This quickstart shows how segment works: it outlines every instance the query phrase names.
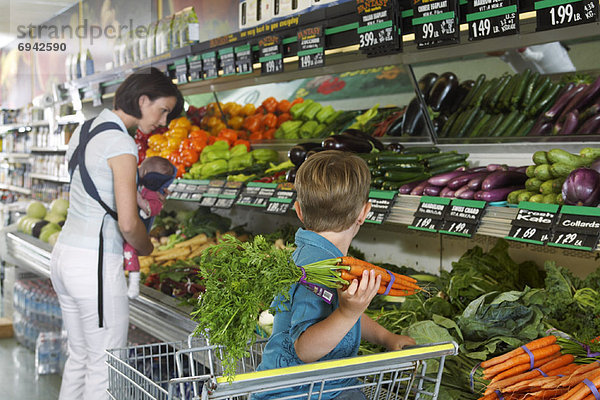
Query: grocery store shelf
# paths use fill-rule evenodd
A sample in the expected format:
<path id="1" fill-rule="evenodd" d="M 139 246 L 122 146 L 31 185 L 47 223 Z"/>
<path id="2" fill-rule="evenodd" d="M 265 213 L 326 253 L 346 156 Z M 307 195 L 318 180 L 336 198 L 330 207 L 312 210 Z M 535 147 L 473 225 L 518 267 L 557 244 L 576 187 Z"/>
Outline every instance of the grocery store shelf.
<path id="1" fill-rule="evenodd" d="M 47 126 L 50 124 L 46 121 L 35 121 L 33 122 L 28 123 L 24 123 L 10 124 L 0 125 L 0 134 L 2 134 L 13 130 L 17 130 L 23 127 L 23 131 L 28 129 L 29 128 L 37 127 L 42 126 Z"/>
<path id="2" fill-rule="evenodd" d="M 278 151 L 289 151 L 291 147 L 297 144 L 309 142 L 320 142 L 324 140 L 323 136 L 318 138 L 299 139 L 289 140 L 263 140 L 259 142 L 251 142 L 252 149 L 270 149 Z M 408 143 L 416 145 L 431 145 L 432 142 L 428 136 L 426 137 L 421 136 L 419 137 L 377 137 L 384 144 L 397 143 L 399 142 L 404 144 Z"/>
<path id="3" fill-rule="evenodd" d="M 31 195 L 31 189 L 28 189 L 17 186 L 5 184 L 0 183 L 0 190 L 8 190 L 20 193 L 27 195 Z"/>
<path id="4" fill-rule="evenodd" d="M 142 285 L 140 289 L 141 294 L 138 299 L 130 300 L 130 321 L 139 328 L 147 332 L 162 341 L 179 341 L 185 339 L 195 329 L 196 325 L 189 317 L 191 307 L 178 306 L 176 300 L 157 291 Z M 32 236 L 16 231 L 16 223 L 2 229 L 0 240 L 0 256 L 5 262 L 22 267 L 47 278 L 50 276 L 50 260 L 52 249 L 50 245 Z"/>
<path id="5" fill-rule="evenodd" d="M 75 115 L 67 115 L 69 116 L 65 116 L 57 117 L 56 122 L 57 120 L 57 124 L 61 125 L 72 124 L 78 124 L 83 122 L 84 120 L 83 116 Z"/>
<path id="6" fill-rule="evenodd" d="M 67 177 L 57 177 L 55 176 L 36 173 L 31 173 L 30 176 L 31 178 L 49 181 L 61 183 L 69 183 L 71 178 Z"/>
<path id="7" fill-rule="evenodd" d="M 47 147 L 35 147 L 31 148 L 31 152 L 34 153 L 63 153 L 67 151 L 68 147 L 67 145 L 63 145 L 65 146 Z"/>
<path id="8" fill-rule="evenodd" d="M 0 159 L 14 160 L 18 160 L 21 161 L 29 159 L 32 155 L 28 153 L 8 153 L 0 152 Z"/>

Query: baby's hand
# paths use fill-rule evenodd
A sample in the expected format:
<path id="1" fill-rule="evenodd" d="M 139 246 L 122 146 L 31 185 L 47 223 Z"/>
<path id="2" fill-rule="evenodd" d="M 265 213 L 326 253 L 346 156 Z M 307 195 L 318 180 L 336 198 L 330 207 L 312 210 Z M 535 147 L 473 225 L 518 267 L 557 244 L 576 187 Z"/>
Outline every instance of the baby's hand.
<path id="1" fill-rule="evenodd" d="M 376 295 L 380 285 L 381 280 L 381 276 L 375 274 L 375 271 L 371 270 L 370 272 L 364 271 L 359 283 L 355 278 L 351 283 L 347 289 L 343 291 L 338 291 L 340 304 L 339 308 L 343 315 L 347 316 L 349 318 L 354 318 L 358 319 L 366 309 L 375 295 Z"/>
<path id="2" fill-rule="evenodd" d="M 407 336 L 393 334 L 388 341 L 386 348 L 390 351 L 400 350 L 406 346 L 415 345 L 416 343 L 414 339 L 408 336 Z"/>
<path id="3" fill-rule="evenodd" d="M 140 192 L 136 192 L 137 194 L 137 204 L 140 209 L 143 210 L 146 215 L 150 215 L 151 211 L 149 202 L 145 199 L 142 196 Z"/>

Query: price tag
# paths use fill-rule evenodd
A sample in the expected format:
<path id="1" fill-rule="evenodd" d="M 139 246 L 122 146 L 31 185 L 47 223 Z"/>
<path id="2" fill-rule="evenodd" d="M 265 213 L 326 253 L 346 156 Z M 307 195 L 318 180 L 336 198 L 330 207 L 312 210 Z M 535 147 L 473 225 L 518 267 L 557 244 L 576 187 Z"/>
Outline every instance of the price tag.
<path id="1" fill-rule="evenodd" d="M 396 6 L 397 3 L 390 0 L 381 0 L 377 1 L 369 0 L 356 0 L 357 10 L 359 18 L 359 27 L 356 29 L 359 36 L 359 47 L 363 53 L 372 55 L 377 54 L 384 54 L 388 51 L 395 50 L 399 50 L 401 41 L 398 32 L 399 11 Z"/>
<path id="2" fill-rule="evenodd" d="M 188 61 L 188 69 L 190 81 L 195 81 L 202 80 L 203 76 L 203 70 L 202 55 L 196 55 L 187 57 Z"/>
<path id="3" fill-rule="evenodd" d="M 600 208 L 595 207 L 573 206 L 564 205 L 562 208 L 557 222 L 554 228 L 554 232 L 551 241 L 547 244 L 550 246 L 582 250 L 593 251 L 597 248 L 600 232 Z"/>
<path id="4" fill-rule="evenodd" d="M 317 27 L 306 28 L 297 32 L 298 46 L 298 69 L 306 69 L 324 66 L 324 31 L 322 26 Z"/>
<path id="5" fill-rule="evenodd" d="M 218 194 L 216 203 L 214 205 L 215 209 L 216 208 L 230 209 L 235 203 L 242 190 L 243 182 L 226 182 L 224 187 L 222 189 L 220 194 Z"/>
<path id="6" fill-rule="evenodd" d="M 247 74 L 253 72 L 253 66 L 252 59 L 251 48 L 250 44 L 245 44 L 247 45 L 238 46 L 234 48 L 237 71 L 238 74 Z"/>
<path id="7" fill-rule="evenodd" d="M 202 59 L 204 79 L 212 79 L 218 77 L 218 68 L 217 61 L 216 52 L 211 52 L 202 54 Z"/>
<path id="8" fill-rule="evenodd" d="M 547 204 L 527 202 L 521 202 L 519 205 L 519 210 L 516 217 L 511 223 L 512 227 L 506 239 L 529 243 L 542 245 L 546 243 L 550 238 L 552 228 L 556 219 L 559 206 L 554 204 Z"/>
<path id="9" fill-rule="evenodd" d="M 469 40 L 480 40 L 490 38 L 510 35 L 519 33 L 519 21 L 516 0 L 468 0 L 468 13 L 465 17 L 469 27 Z"/>
<path id="10" fill-rule="evenodd" d="M 259 61 L 261 64 L 261 74 L 270 74 L 283 72 L 283 51 L 280 37 L 273 35 L 262 38 L 259 42 Z"/>
<path id="11" fill-rule="evenodd" d="M 171 199 L 190 201 L 201 201 L 203 196 L 208 190 L 209 180 L 192 180 L 178 179 L 169 186 L 170 195 L 166 198 Z"/>
<path id="12" fill-rule="evenodd" d="M 188 79 L 187 77 L 188 73 L 188 68 L 187 63 L 185 57 L 184 59 L 178 60 L 174 62 L 177 82 L 179 84 L 187 83 Z"/>
<path id="13" fill-rule="evenodd" d="M 485 201 L 453 199 L 444 216 L 444 222 L 440 232 L 443 233 L 457 236 L 472 237 L 476 231 L 481 221 L 487 203 Z"/>
<path id="14" fill-rule="evenodd" d="M 286 214 L 293 204 L 296 197 L 296 193 L 294 187 L 292 183 L 283 183 L 278 185 L 272 196 L 269 199 L 266 207 L 265 212 L 269 213 L 280 214 Z"/>
<path id="15" fill-rule="evenodd" d="M 398 193 L 397 191 L 370 190 L 369 195 L 369 200 L 371 204 L 371 209 L 366 218 L 365 222 L 377 224 L 382 224 L 389 214 L 393 206 Z"/>
<path id="16" fill-rule="evenodd" d="M 244 188 L 235 204 L 242 206 L 247 206 L 265 208 L 269 199 L 273 196 L 278 185 L 274 183 L 248 182 Z"/>
<path id="17" fill-rule="evenodd" d="M 420 202 L 418 209 L 416 210 L 412 224 L 407 228 L 431 232 L 437 232 L 443 225 L 443 219 L 451 200 L 450 198 L 446 198 L 426 196 L 422 196 Z"/>
<path id="18" fill-rule="evenodd" d="M 413 0 L 413 18 L 412 23 L 414 27 L 415 41 L 416 39 L 418 49 L 422 49 L 450 44 L 459 43 L 458 17 L 458 0 Z"/>
<path id="19" fill-rule="evenodd" d="M 233 47 L 228 48 L 219 50 L 219 56 L 221 68 L 223 71 L 223 76 L 228 76 L 236 74 L 236 68 L 235 55 Z"/>
<path id="20" fill-rule="evenodd" d="M 536 11 L 537 31 L 554 29 L 583 24 L 590 23 L 598 21 L 598 1 L 594 0 L 543 0 L 534 2 L 534 7 Z"/>

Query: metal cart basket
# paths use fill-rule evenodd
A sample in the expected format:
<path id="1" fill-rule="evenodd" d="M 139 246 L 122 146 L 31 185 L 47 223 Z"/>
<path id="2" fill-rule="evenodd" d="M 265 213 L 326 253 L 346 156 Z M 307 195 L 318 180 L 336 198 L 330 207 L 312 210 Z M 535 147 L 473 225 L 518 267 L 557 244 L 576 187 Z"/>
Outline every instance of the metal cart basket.
<path id="1" fill-rule="evenodd" d="M 369 400 L 396 400 L 405 399 L 426 400 L 437 399 L 446 355 L 457 355 L 458 349 L 454 342 L 448 342 L 416 346 L 396 351 L 255 372 L 260 361 L 265 341 L 259 341 L 249 348 L 249 357 L 238 362 L 238 373 L 230 383 L 223 375 L 223 368 L 220 362 L 221 349 L 207 344 L 203 338 L 191 338 L 183 342 L 154 344 L 118 349 L 108 350 L 109 385 L 108 392 L 111 398 L 117 400 L 180 400 L 187 399 L 220 400 L 280 399 L 291 400 L 331 398 L 351 390 L 360 390 Z M 341 379 L 344 386 L 336 387 Z"/>

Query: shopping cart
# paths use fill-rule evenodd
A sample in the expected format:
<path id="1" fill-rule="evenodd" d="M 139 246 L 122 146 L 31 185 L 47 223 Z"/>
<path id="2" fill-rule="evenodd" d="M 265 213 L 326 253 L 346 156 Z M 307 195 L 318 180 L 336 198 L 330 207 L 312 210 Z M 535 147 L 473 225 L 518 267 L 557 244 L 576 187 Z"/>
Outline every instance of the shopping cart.
<path id="1" fill-rule="evenodd" d="M 294 400 L 306 399 L 319 400 L 324 396 L 329 397 L 347 390 L 361 390 L 369 400 L 398 400 L 403 399 L 428 400 L 437 399 L 446 356 L 457 354 L 458 348 L 455 342 L 438 343 L 411 347 L 403 350 L 261 371 L 255 371 L 260 362 L 265 340 L 257 341 L 249 350 L 249 357 L 238 362 L 238 372 L 232 382 L 223 375 L 223 367 L 220 362 L 222 348 L 208 345 L 203 338 L 192 338 L 187 341 L 130 347 L 122 349 L 108 350 L 109 385 L 108 392 L 111 398 L 117 400 L 176 400 L 191 399 L 214 400 L 246 400 L 255 395 L 259 398 Z M 333 387 L 342 380 L 353 382 L 350 386 Z M 286 394 L 274 396 L 273 392 Z"/>

